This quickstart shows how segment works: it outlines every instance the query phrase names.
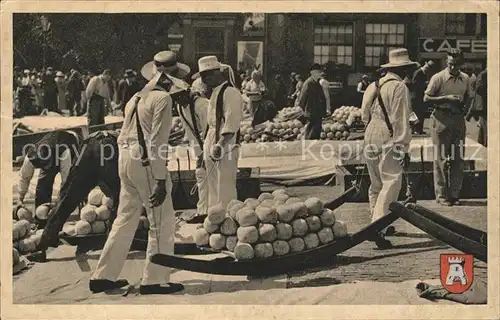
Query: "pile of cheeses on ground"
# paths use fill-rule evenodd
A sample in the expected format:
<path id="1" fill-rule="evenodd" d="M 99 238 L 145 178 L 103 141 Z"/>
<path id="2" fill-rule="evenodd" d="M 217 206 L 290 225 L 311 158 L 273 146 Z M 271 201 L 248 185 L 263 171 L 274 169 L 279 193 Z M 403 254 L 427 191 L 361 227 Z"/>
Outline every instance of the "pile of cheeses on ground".
<path id="1" fill-rule="evenodd" d="M 26 255 L 37 251 L 37 248 L 40 242 L 43 231 L 43 229 L 36 230 L 36 225 L 33 223 L 35 215 L 38 220 L 43 221 L 47 220 L 50 211 L 52 207 L 52 204 L 48 203 L 47 204 L 43 204 L 36 208 L 34 215 L 29 209 L 23 206 L 18 209 L 13 218 L 13 227 L 12 231 L 13 237 L 13 265 L 15 266 L 20 260 L 20 255 Z"/>
<path id="2" fill-rule="evenodd" d="M 110 216 L 113 209 L 113 200 L 105 195 L 100 188 L 97 187 L 89 192 L 87 204 L 80 210 L 79 220 L 66 222 L 63 227 L 63 232 L 69 236 L 82 236 L 96 234 L 106 234 L 111 228 Z M 145 213 L 142 214 L 139 227 L 147 230 L 149 227 Z"/>
<path id="3" fill-rule="evenodd" d="M 289 254 L 315 248 L 319 246 L 347 236 L 347 228 L 345 223 L 337 219 L 332 211 L 324 207 L 323 202 L 316 198 L 310 198 L 304 201 L 298 198 L 289 196 L 283 188 L 270 193 L 262 193 L 258 199 L 250 198 L 243 202 L 236 200 L 231 201 L 225 209 L 220 205 L 209 208 L 207 216 L 203 224 L 197 228 L 194 236 L 195 242 L 198 246 L 209 246 L 214 249 L 231 251 L 238 260 L 260 259 Z"/>

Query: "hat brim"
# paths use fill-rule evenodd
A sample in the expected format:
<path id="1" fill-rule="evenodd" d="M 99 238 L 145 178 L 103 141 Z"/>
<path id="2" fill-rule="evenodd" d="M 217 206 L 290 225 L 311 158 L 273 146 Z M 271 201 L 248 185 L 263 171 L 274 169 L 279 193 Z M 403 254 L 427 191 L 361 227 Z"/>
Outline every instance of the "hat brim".
<path id="1" fill-rule="evenodd" d="M 169 91 L 168 92 L 168 93 L 173 94 L 183 91 L 184 91 L 188 90 L 190 86 L 184 81 L 183 80 L 170 75 L 166 76 L 172 81 L 173 85 Z M 151 91 L 156 87 L 159 79 L 160 79 L 161 75 L 157 74 L 153 76 L 140 92 L 139 95 L 141 95 Z"/>
<path id="2" fill-rule="evenodd" d="M 393 68 L 409 66 L 418 66 L 418 63 L 413 61 L 404 61 L 406 62 L 398 63 L 388 63 L 380 66 L 380 68 Z"/>
<path id="3" fill-rule="evenodd" d="M 200 74 L 201 73 L 197 72 L 191 76 L 192 81 L 193 80 L 197 80 L 196 79 L 200 78 Z"/>
<path id="4" fill-rule="evenodd" d="M 147 63 L 141 68 L 141 74 L 145 79 L 149 81 L 149 80 L 153 79 L 156 68 L 154 64 L 154 61 L 151 61 Z M 187 76 L 190 72 L 190 67 L 185 64 L 177 62 L 175 71 L 173 72 L 172 76 L 174 76 L 181 79 Z"/>

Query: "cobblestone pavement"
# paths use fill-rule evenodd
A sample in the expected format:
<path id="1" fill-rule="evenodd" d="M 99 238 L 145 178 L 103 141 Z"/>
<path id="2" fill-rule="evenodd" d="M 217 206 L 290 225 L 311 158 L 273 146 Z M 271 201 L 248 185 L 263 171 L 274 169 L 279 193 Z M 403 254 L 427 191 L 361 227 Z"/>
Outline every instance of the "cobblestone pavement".
<path id="1" fill-rule="evenodd" d="M 401 219 L 393 224 L 398 232 L 407 235 L 389 237 L 395 248 L 388 250 L 378 250 L 373 243 L 365 242 L 337 256 L 336 265 L 322 269 L 310 270 L 306 273 L 289 275 L 288 287 L 310 286 L 314 285 L 318 286 L 357 281 L 372 281 L 395 282 L 417 279 L 440 279 L 440 253 L 461 253 L 448 245 L 436 240 L 417 228 Z M 466 200 L 461 207 L 443 207 L 432 201 L 419 201 L 419 204 L 472 227 L 487 231 L 487 213 L 486 200 Z M 338 219 L 346 222 L 349 232 L 356 232 L 370 223 L 370 215 L 367 203 L 346 203 L 339 208 L 335 212 Z M 287 188 L 289 195 L 304 198 L 314 196 L 324 201 L 333 199 L 341 191 L 334 187 L 294 187 Z M 486 281 L 487 277 L 487 271 L 486 264 L 476 259 L 474 269 L 476 278 Z"/>

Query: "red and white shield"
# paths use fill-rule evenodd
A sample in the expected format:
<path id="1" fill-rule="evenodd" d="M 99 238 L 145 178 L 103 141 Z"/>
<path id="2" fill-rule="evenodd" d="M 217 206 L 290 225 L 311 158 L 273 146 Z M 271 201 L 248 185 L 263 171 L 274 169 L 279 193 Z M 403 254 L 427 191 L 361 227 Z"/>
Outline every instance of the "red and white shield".
<path id="1" fill-rule="evenodd" d="M 474 279 L 474 259 L 472 255 L 466 254 L 440 254 L 440 275 L 441 283 L 445 289 L 451 293 L 462 293 L 468 290 L 472 284 Z"/>

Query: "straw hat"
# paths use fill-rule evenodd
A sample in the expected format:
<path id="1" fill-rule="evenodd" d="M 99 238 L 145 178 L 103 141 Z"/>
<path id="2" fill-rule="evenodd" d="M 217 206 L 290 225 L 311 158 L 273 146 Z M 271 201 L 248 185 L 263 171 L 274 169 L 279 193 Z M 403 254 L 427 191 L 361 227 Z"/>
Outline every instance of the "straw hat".
<path id="1" fill-rule="evenodd" d="M 152 79 L 157 72 L 160 71 L 166 74 L 173 75 L 178 78 L 183 78 L 189 74 L 191 70 L 186 64 L 181 63 L 177 61 L 177 56 L 175 52 L 171 51 L 161 51 L 155 55 L 153 61 L 148 62 L 142 67 L 141 72 L 142 76 L 146 79 Z"/>
<path id="2" fill-rule="evenodd" d="M 389 54 L 389 63 L 382 65 L 381 64 L 381 68 L 391 68 L 407 66 L 415 66 L 419 65 L 415 62 L 410 60 L 409 57 L 408 50 L 404 48 L 398 48 L 400 49 L 395 49 L 390 51 Z"/>
<path id="3" fill-rule="evenodd" d="M 198 74 L 201 74 L 202 72 L 214 70 L 218 70 L 222 71 L 224 69 L 229 69 L 229 79 L 232 85 L 235 86 L 235 80 L 234 73 L 231 66 L 223 63 L 219 62 L 217 57 L 215 56 L 204 56 L 198 60 Z M 194 74 L 193 78 L 198 75 Z"/>
<path id="4" fill-rule="evenodd" d="M 59 71 L 57 72 L 55 77 L 62 78 L 66 77 L 65 76 L 63 72 Z"/>

